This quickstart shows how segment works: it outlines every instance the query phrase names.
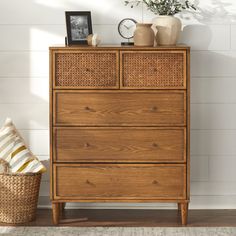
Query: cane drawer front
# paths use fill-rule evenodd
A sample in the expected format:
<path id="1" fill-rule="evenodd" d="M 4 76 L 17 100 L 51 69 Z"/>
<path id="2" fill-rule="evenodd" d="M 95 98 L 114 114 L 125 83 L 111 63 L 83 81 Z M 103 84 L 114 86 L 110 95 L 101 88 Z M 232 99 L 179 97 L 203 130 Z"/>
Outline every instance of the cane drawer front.
<path id="1" fill-rule="evenodd" d="M 55 65 L 54 78 L 54 88 L 66 88 L 99 89 L 107 88 L 111 89 L 115 89 L 119 88 L 119 55 L 117 51 L 98 51 L 94 52 L 88 51 L 76 51 L 70 52 L 64 51 L 54 52 L 54 61 Z"/>
<path id="2" fill-rule="evenodd" d="M 123 91 L 103 91 L 99 92 L 85 91 L 56 91 L 54 94 L 54 125 L 75 126 L 185 126 L 186 122 L 186 92 L 184 91 L 175 91 L 170 92 L 164 91 L 139 91 L 135 92 Z"/>
<path id="3" fill-rule="evenodd" d="M 131 51 L 129 52 L 121 52 L 121 88 L 126 89 L 186 89 L 186 68 L 187 64 L 186 57 L 186 51 L 139 51 L 137 52 Z"/>
<path id="4" fill-rule="evenodd" d="M 75 165 L 58 164 L 54 166 L 54 177 L 55 181 L 54 188 L 54 193 L 55 199 L 72 199 L 81 200 L 98 199 L 99 201 L 104 200 L 141 199 L 186 199 L 186 165 L 140 165 L 142 164 L 136 165 L 100 164 L 83 164 Z"/>
<path id="5" fill-rule="evenodd" d="M 112 128 L 114 129 L 106 128 L 54 128 L 54 135 L 55 139 L 54 146 L 54 151 L 55 149 L 54 161 L 63 162 L 127 162 L 131 163 L 176 162 L 186 162 L 186 155 L 185 151 L 186 149 L 184 141 L 186 136 L 186 132 L 185 128 L 162 129 L 154 128 Z"/>

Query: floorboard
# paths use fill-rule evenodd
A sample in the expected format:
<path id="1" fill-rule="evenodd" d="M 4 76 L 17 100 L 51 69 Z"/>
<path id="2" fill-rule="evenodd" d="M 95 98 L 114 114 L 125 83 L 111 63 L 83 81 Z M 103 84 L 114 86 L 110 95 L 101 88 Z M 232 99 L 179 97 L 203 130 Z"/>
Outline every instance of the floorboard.
<path id="1" fill-rule="evenodd" d="M 68 210 L 68 209 L 64 211 L 60 225 L 63 226 L 70 226 L 89 227 L 100 226 L 121 227 L 125 226 L 130 227 L 177 227 L 181 226 L 179 214 L 177 210 L 106 210 L 93 210 L 89 209 L 73 210 Z M 188 227 L 236 227 L 236 210 L 190 210 L 189 214 Z M 51 218 L 51 210 L 45 209 L 39 209 L 37 212 L 37 217 L 36 221 L 32 222 L 22 225 L 23 226 L 53 226 Z M 0 223 L 0 226 L 9 226 L 9 224 Z"/>

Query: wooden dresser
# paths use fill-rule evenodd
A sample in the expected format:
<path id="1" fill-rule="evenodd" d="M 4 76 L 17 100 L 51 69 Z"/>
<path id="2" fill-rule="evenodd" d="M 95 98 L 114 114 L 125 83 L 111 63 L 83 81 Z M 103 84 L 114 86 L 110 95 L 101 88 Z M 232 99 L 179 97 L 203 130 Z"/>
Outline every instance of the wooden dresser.
<path id="1" fill-rule="evenodd" d="M 190 75 L 189 68 L 190 48 L 185 46 L 148 48 L 136 47 L 103 47 L 50 47 L 50 116 L 51 160 L 51 197 L 53 209 L 53 222 L 58 225 L 60 218 L 60 212 L 65 202 L 113 202 L 148 203 L 163 202 L 178 203 L 183 226 L 187 223 L 187 217 L 189 197 L 189 171 L 190 167 L 189 158 L 190 143 L 189 138 L 190 125 L 189 120 Z"/>

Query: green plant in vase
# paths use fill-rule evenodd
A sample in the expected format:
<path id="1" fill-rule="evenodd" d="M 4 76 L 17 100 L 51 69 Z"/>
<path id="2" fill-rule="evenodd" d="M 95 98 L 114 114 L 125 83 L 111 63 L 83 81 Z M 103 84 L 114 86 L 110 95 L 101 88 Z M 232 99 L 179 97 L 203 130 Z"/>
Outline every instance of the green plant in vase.
<path id="1" fill-rule="evenodd" d="M 153 23 L 157 30 L 156 38 L 159 45 L 175 45 L 178 39 L 182 26 L 180 19 L 174 16 L 176 14 L 188 9 L 191 10 L 196 10 L 196 7 L 191 2 L 187 0 L 183 1 L 179 0 L 125 0 L 124 3 L 132 8 L 142 3 L 148 7 L 146 8 L 155 14 L 155 15 L 159 15 L 159 16 L 153 19 Z"/>

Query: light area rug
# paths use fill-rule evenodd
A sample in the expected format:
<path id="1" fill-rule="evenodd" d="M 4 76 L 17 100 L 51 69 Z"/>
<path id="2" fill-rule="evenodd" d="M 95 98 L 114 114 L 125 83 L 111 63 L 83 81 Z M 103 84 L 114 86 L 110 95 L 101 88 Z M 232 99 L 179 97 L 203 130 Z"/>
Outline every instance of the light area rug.
<path id="1" fill-rule="evenodd" d="M 0 227 L 0 235 L 11 236 L 69 236 L 73 235 L 80 236 L 236 236 L 236 228 L 230 227 L 194 227 L 174 227 L 176 228 L 168 227 L 157 227 L 153 228 L 149 227 L 145 228 L 146 227 L 88 227 L 90 228 L 82 227 Z"/>

